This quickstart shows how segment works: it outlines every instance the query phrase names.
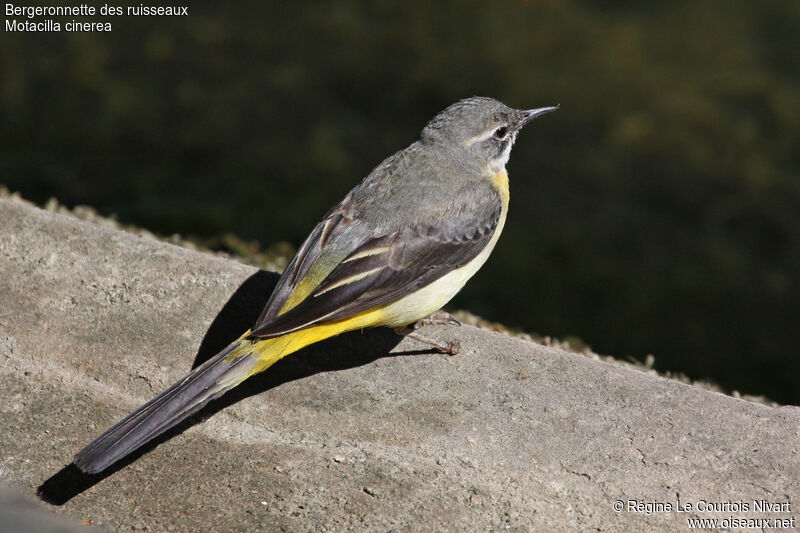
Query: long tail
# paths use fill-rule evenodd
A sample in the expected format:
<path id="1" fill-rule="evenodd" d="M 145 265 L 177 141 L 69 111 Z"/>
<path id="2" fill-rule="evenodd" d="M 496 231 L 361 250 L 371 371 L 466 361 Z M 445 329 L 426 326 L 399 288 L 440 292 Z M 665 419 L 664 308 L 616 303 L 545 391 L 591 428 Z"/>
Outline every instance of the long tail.
<path id="1" fill-rule="evenodd" d="M 78 453 L 72 462 L 86 473 L 98 473 L 198 411 L 208 403 L 239 384 L 250 376 L 264 370 L 287 353 L 288 345 L 278 339 L 256 340 L 248 339 L 249 331 L 211 359 L 193 370 L 179 381 L 108 430 Z"/>

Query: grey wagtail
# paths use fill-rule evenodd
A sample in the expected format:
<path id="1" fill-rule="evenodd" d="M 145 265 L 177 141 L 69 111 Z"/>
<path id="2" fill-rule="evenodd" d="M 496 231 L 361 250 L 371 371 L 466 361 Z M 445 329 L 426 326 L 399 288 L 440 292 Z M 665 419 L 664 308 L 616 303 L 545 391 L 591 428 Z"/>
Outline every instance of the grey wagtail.
<path id="1" fill-rule="evenodd" d="M 520 129 L 530 121 L 559 107 L 516 110 L 492 98 L 472 97 L 453 104 L 433 118 L 422 131 L 419 140 L 383 161 L 324 216 L 307 238 L 284 271 L 257 322 L 236 341 L 97 438 L 74 457 L 74 464 L 87 473 L 98 473 L 178 423 L 251 376 L 264 371 L 280 359 L 311 344 L 348 331 L 383 325 L 434 345 L 439 351 L 455 353 L 455 345 L 428 340 L 414 331 L 432 314 L 446 304 L 485 263 L 504 227 L 509 201 L 509 181 L 505 167 Z"/>

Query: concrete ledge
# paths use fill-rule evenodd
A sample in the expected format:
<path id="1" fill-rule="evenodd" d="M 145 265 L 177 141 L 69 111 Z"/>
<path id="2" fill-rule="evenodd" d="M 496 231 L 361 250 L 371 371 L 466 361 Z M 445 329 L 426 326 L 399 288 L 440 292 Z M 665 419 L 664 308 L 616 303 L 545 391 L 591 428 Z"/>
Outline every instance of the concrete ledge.
<path id="1" fill-rule="evenodd" d="M 0 372 L 2 444 L 0 451 L 0 482 L 36 501 L 37 493 L 71 521 L 95 524 L 110 530 L 252 531 L 257 529 L 303 531 L 346 530 L 539 530 L 672 531 L 687 528 L 686 517 L 797 518 L 800 514 L 800 408 L 759 405 L 469 326 L 439 329 L 435 335 L 460 339 L 463 353 L 453 357 L 428 353 L 423 346 L 381 330 L 343 335 L 285 359 L 264 375 L 256 377 L 112 471 L 99 476 L 84 476 L 68 465 L 73 454 L 111 424 L 167 386 L 252 325 L 277 277 L 242 264 L 0 199 Z M 676 512 L 677 498 L 683 503 L 749 502 L 749 511 Z M 656 512 L 628 510 L 628 500 L 663 504 Z M 791 504 L 777 511 L 756 512 L 753 501 Z M 625 502 L 623 512 L 613 510 L 617 499 Z"/>

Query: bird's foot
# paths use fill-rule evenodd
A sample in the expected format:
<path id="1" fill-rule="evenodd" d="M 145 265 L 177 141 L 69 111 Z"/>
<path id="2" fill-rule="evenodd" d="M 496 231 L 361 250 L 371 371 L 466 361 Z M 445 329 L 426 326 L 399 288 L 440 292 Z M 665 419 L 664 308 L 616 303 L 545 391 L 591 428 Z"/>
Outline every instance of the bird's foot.
<path id="1" fill-rule="evenodd" d="M 437 311 L 431 315 L 416 322 L 411 326 L 414 330 L 424 326 L 433 325 L 441 325 L 462 326 L 461 322 L 454 318 L 450 314 L 445 311 Z"/>
<path id="2" fill-rule="evenodd" d="M 403 327 L 395 328 L 395 332 L 400 335 L 408 337 L 430 345 L 438 352 L 443 354 L 456 355 L 460 350 L 460 343 L 457 341 L 442 341 L 428 337 L 419 333 L 417 330 L 422 327 L 432 325 L 444 325 L 461 326 L 460 322 L 452 317 L 449 313 L 443 311 L 439 311 L 412 324 Z"/>

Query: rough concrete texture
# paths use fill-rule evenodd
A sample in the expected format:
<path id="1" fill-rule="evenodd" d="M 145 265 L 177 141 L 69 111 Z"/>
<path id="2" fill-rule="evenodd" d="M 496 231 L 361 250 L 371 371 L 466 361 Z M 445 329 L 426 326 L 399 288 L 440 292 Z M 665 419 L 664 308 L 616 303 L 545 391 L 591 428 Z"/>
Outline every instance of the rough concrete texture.
<path id="1" fill-rule="evenodd" d="M 85 524 L 79 524 L 42 510 L 38 505 L 29 501 L 21 494 L 0 486 L 0 529 L 4 533 L 101 533 L 99 529 L 89 527 Z"/>
<path id="2" fill-rule="evenodd" d="M 109 426 L 235 338 L 255 320 L 277 277 L 235 262 L 0 199 L 0 482 L 76 523 L 90 523 L 109 530 L 187 531 L 480 530 L 674 531 L 687 529 L 686 517 L 796 519 L 800 513 L 800 408 L 759 405 L 470 326 L 431 328 L 430 335 L 461 340 L 462 352 L 454 357 L 431 353 L 422 345 L 380 329 L 344 335 L 290 356 L 110 471 L 98 476 L 84 475 L 68 464 L 73 454 Z M 683 506 L 703 501 L 728 507 L 717 512 L 675 510 L 678 498 Z M 784 504 L 768 512 L 754 509 L 753 500 Z M 641 500 L 640 512 L 629 508 L 628 500 Z M 730 510 L 737 502 L 748 503 L 748 510 Z M 622 513 L 614 510 L 616 500 L 625 501 Z"/>

